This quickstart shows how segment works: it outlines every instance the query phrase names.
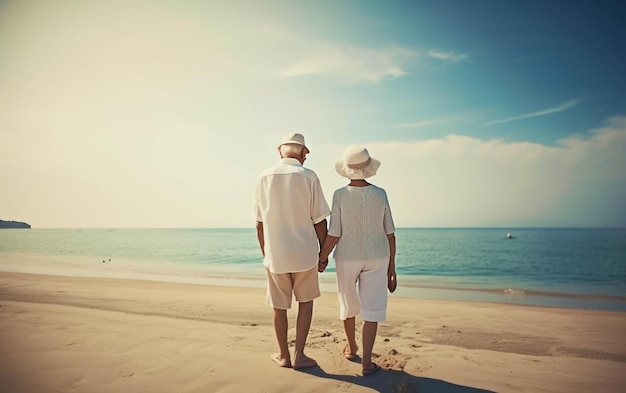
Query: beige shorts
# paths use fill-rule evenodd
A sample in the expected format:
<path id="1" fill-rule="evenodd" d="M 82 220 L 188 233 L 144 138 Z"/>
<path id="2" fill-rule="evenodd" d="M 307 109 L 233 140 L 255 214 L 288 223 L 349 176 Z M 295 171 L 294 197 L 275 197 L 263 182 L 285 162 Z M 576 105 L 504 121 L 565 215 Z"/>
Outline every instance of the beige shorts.
<path id="1" fill-rule="evenodd" d="M 317 263 L 313 268 L 307 271 L 292 273 L 280 273 L 282 274 L 271 273 L 266 267 L 267 283 L 267 301 L 273 308 L 278 309 L 286 310 L 291 308 L 292 298 L 293 293 L 297 302 L 303 303 L 311 301 L 320 296 L 318 276 L 318 268 Z"/>

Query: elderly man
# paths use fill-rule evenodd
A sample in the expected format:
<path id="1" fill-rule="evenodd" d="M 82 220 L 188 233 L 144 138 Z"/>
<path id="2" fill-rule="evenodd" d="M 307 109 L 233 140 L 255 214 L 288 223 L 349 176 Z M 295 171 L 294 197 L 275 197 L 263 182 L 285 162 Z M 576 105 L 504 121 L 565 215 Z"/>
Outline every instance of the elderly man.
<path id="1" fill-rule="evenodd" d="M 313 310 L 313 300 L 320 296 L 318 277 L 318 267 L 319 251 L 326 238 L 327 230 L 326 218 L 330 213 L 318 177 L 312 170 L 302 167 L 309 151 L 302 134 L 292 133 L 284 136 L 282 142 L 278 147 L 281 159 L 276 165 L 267 169 L 260 174 L 256 188 L 255 207 L 257 235 L 262 254 L 268 282 L 267 300 L 274 309 L 274 326 L 280 352 L 272 355 L 272 360 L 280 366 L 298 368 L 314 367 L 318 364 L 312 359 L 305 355 L 304 350 L 311 323 Z M 287 340 L 288 328 L 287 310 L 291 307 L 292 293 L 299 304 L 296 331 L 296 339 L 294 356 L 292 364 Z"/>

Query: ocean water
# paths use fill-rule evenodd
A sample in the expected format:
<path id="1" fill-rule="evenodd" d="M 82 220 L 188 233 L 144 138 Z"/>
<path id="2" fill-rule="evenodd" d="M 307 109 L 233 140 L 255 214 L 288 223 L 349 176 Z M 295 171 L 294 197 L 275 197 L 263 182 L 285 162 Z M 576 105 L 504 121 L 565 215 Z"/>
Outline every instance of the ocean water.
<path id="1" fill-rule="evenodd" d="M 397 272 L 399 276 L 399 288 L 393 296 L 501 303 L 626 311 L 626 229 L 444 229 L 400 228 L 397 232 Z M 263 287 L 265 277 L 255 229 L 0 229 L 0 271 L 104 277 L 120 277 L 205 284 Z M 335 291 L 334 263 L 331 259 L 328 269 L 320 277 L 323 290 Z M 507 231 L 513 235 L 514 239 L 506 239 Z"/>

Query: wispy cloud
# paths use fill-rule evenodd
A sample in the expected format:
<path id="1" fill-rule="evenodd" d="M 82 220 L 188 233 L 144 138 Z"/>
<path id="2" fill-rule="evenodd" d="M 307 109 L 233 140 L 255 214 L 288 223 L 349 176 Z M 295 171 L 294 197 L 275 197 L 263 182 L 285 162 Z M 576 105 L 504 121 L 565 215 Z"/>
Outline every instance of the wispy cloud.
<path id="1" fill-rule="evenodd" d="M 447 123 L 452 122 L 458 120 L 454 118 L 439 118 L 441 119 L 436 119 L 426 120 L 414 122 L 398 124 L 393 127 L 400 128 L 417 128 L 429 126 L 443 123 Z"/>
<path id="2" fill-rule="evenodd" d="M 470 56 L 467 54 L 459 54 L 452 52 L 444 52 L 433 49 L 430 50 L 425 53 L 430 57 L 440 60 L 455 62 L 458 62 L 465 59 Z"/>
<path id="3" fill-rule="evenodd" d="M 367 143 L 368 151 L 384 163 L 376 176 L 376 182 L 383 185 L 393 200 L 392 205 L 398 226 L 503 226 L 513 225 L 544 226 L 615 226 L 622 227 L 626 225 L 626 202 L 624 185 L 626 181 L 626 156 L 622 153 L 626 147 L 626 117 L 609 119 L 606 125 L 588 134 L 572 136 L 553 147 L 530 142 L 508 142 L 496 139 L 484 140 L 469 136 L 453 135 L 440 139 Z M 319 176 L 328 183 L 333 174 L 333 168 L 316 167 Z"/>
<path id="4" fill-rule="evenodd" d="M 435 50 L 430 50 L 426 52 L 421 52 L 398 46 L 381 49 L 374 49 L 362 48 L 350 45 L 331 43 L 317 44 L 317 48 L 304 58 L 280 70 L 278 75 L 284 77 L 291 77 L 311 75 L 324 75 L 334 77 L 348 83 L 361 82 L 378 83 L 385 79 L 391 79 L 401 77 L 407 74 L 406 68 L 409 64 L 409 61 L 419 57 L 423 58 L 427 57 L 448 62 L 458 62 L 469 57 L 469 55 Z"/>
<path id="5" fill-rule="evenodd" d="M 384 79 L 401 77 L 407 73 L 404 68 L 404 64 L 411 58 L 416 57 L 417 53 L 409 49 L 394 46 L 386 49 L 375 50 L 346 45 L 341 45 L 327 43 L 318 46 L 311 55 L 280 70 L 278 74 L 284 77 L 292 77 L 310 75 L 325 75 L 335 77 L 347 83 L 362 82 L 378 83 Z"/>
<path id="6" fill-rule="evenodd" d="M 543 116 L 564 111 L 577 105 L 579 101 L 575 100 L 570 100 L 556 107 L 543 110 L 531 113 L 520 115 L 502 119 L 497 120 L 486 123 L 487 126 L 509 122 L 524 119 Z"/>

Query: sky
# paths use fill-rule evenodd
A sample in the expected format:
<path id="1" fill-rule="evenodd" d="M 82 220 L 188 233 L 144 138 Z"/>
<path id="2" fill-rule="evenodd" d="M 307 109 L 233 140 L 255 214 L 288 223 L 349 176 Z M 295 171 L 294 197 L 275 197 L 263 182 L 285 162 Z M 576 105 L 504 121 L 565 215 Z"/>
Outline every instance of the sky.
<path id="1" fill-rule="evenodd" d="M 329 205 L 334 190 L 347 184 L 333 169 L 347 145 L 362 144 L 383 164 L 371 182 L 386 189 L 397 227 L 626 227 L 626 22 L 626 3 L 619 1 L 358 1 L 91 1 L 0 0 L 0 219 L 29 222 L 34 228 L 131 228 L 254 227 L 253 192 L 259 172 L 279 161 L 277 147 L 286 132 L 302 132 L 311 151 L 305 165 L 317 172 Z"/>

